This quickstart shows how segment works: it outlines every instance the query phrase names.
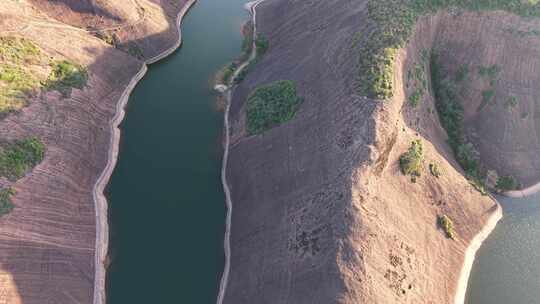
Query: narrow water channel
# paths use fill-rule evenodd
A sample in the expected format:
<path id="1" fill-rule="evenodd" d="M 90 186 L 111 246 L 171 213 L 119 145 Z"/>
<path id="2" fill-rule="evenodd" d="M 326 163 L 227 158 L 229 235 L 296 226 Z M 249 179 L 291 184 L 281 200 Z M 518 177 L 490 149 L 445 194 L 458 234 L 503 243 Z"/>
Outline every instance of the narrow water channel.
<path id="1" fill-rule="evenodd" d="M 540 303 L 540 195 L 535 195 L 524 199 L 498 198 L 504 210 L 504 216 L 495 229 L 479 250 L 470 277 L 467 299 L 466 304 L 535 304 Z"/>
<path id="2" fill-rule="evenodd" d="M 244 0 L 199 0 L 185 17 L 182 27 L 183 46 L 175 54 L 150 67 L 148 74 L 138 85 L 129 100 L 126 118 L 121 126 L 122 138 L 118 163 L 108 187 L 111 264 L 107 274 L 107 304 L 215 303 L 224 262 L 223 243 L 226 210 L 220 177 L 221 154 L 222 113 L 215 111 L 216 94 L 212 91 L 211 77 L 219 68 L 239 54 L 242 40 L 240 32 L 241 24 L 249 17 L 243 8 Z"/>

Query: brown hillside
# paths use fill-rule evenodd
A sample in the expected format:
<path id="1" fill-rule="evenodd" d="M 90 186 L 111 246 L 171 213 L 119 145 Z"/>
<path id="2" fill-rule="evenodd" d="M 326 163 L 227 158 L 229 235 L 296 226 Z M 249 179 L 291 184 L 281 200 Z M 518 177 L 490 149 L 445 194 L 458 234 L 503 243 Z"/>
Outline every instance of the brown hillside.
<path id="1" fill-rule="evenodd" d="M 534 29 L 539 23 L 501 12 L 480 13 L 448 12 L 421 18 L 407 47 L 399 52 L 395 67 L 395 92 L 392 101 L 376 101 L 360 96 L 357 86 L 358 52 L 355 45 L 363 41 L 356 34 L 367 26 L 365 2 L 347 2 L 336 0 L 317 2 L 264 1 L 258 8 L 258 30 L 271 41 L 269 50 L 234 92 L 231 111 L 233 140 L 227 176 L 232 190 L 231 271 L 224 303 L 454 303 L 466 249 L 490 218 L 496 219 L 501 209 L 490 196 L 483 196 L 468 182 L 456 161 L 436 112 L 429 79 L 429 53 L 437 51 L 444 67 L 453 75 L 463 63 L 471 66 L 470 79 L 460 91 L 465 109 L 466 134 L 478 147 L 485 165 L 505 174 L 514 174 L 524 180 L 533 180 L 537 167 L 532 163 L 536 138 L 530 140 L 535 120 L 517 123 L 515 114 L 500 105 L 510 93 L 520 96 L 519 110 L 534 115 L 526 106 L 535 99 L 532 85 L 536 80 L 538 50 L 535 35 L 510 35 L 509 24 L 521 31 Z M 304 101 L 294 119 L 257 136 L 246 136 L 245 102 L 249 93 L 259 86 L 280 79 L 294 80 Z M 413 183 L 399 171 L 399 158 L 417 138 L 422 141 L 425 155 L 421 176 Z M 496 104 L 477 111 L 486 82 L 478 73 L 478 66 L 501 65 L 501 74 L 493 84 L 496 95 Z M 409 106 L 409 98 L 414 88 L 407 75 L 425 60 L 420 69 L 426 78 L 427 92 L 416 107 Z M 453 221 L 457 240 L 449 240 L 436 223 L 439 215 L 445 215 Z M 439 179 L 430 173 L 429 164 L 436 164 L 442 173 Z M 524 147 L 512 160 L 508 151 L 516 153 L 519 146 Z M 498 149 L 489 148 L 497 143 Z"/>
<path id="2" fill-rule="evenodd" d="M 177 5 L 166 4 L 160 6 L 151 1 L 9 1 L 0 1 L 0 36 L 24 38 L 38 46 L 46 58 L 71 61 L 81 65 L 88 71 L 88 81 L 82 90 L 74 89 L 70 96 L 63 96 L 59 92 L 36 88 L 36 92 L 24 108 L 13 113 L 2 113 L 0 121 L 0 143 L 31 136 L 40 138 L 45 145 L 45 159 L 23 178 L 15 182 L 0 178 L 1 188 L 11 186 L 17 191 L 12 200 L 15 206 L 12 212 L 0 218 L 0 302 L 12 304 L 77 303 L 94 303 L 94 282 L 96 269 L 104 266 L 100 260 L 96 266 L 96 213 L 93 192 L 96 181 L 107 165 L 112 134 L 109 126 L 117 111 L 117 105 L 129 82 L 143 67 L 142 59 L 149 59 L 174 46 L 178 38 L 176 15 L 187 1 L 178 1 Z M 96 36 L 96 32 L 86 30 L 117 25 L 115 31 L 121 44 L 116 48 Z M 123 44 L 135 45 L 140 51 L 137 58 L 122 48 Z M 143 7 L 145 13 L 143 19 L 137 19 Z M 102 288 L 102 282 L 98 282 L 98 290 Z"/>

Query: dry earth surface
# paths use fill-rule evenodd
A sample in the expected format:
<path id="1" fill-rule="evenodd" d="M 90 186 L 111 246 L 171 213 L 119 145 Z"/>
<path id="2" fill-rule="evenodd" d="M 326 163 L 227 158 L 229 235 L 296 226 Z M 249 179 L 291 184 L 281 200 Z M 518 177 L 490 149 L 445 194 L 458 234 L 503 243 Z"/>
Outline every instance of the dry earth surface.
<path id="1" fill-rule="evenodd" d="M 385 102 L 369 99 L 358 93 L 358 47 L 365 38 L 356 36 L 367 26 L 367 1 L 305 1 L 267 0 L 257 7 L 257 31 L 269 39 L 270 48 L 233 93 L 231 111 L 231 144 L 227 176 L 232 194 L 231 267 L 224 303 L 452 303 L 462 301 L 456 294 L 463 295 L 468 269 L 461 275 L 467 248 L 489 220 L 496 223 L 501 213 L 495 199 L 480 194 L 469 182 L 454 157 L 438 117 L 431 88 L 422 98 L 418 106 L 410 107 L 408 100 L 414 90 L 408 83 L 408 72 L 422 62 L 424 51 L 436 51 L 443 67 L 453 76 L 463 64 L 469 66 L 469 78 L 460 90 L 464 111 L 465 134 L 478 151 L 485 166 L 502 174 L 515 175 L 525 186 L 540 179 L 536 114 L 540 55 L 540 22 L 501 12 L 476 13 L 460 11 L 443 12 L 421 18 L 406 48 L 400 51 L 395 68 L 395 90 L 393 99 Z M 246 127 L 246 99 L 258 86 L 282 79 L 293 80 L 304 101 L 294 119 L 259 135 L 249 136 Z M 414 183 L 399 171 L 399 158 L 417 138 L 423 142 L 425 158 L 422 176 Z M 457 240 L 448 239 L 437 223 L 437 217 L 444 214 L 453 220 Z M 480 68 L 495 65 L 500 69 L 492 83 L 478 72 Z M 484 90 L 493 90 L 494 96 L 487 105 L 479 109 Z M 437 164 L 443 174 L 438 179 L 429 173 L 428 164 Z M 429 84 L 429 57 L 422 69 Z M 508 105 L 511 96 L 516 96 L 517 104 Z"/>
<path id="2" fill-rule="evenodd" d="M 37 136 L 45 143 L 45 159 L 23 178 L 14 183 L 2 178 L 1 186 L 12 186 L 16 191 L 13 200 L 15 207 L 11 213 L 0 218 L 0 303 L 18 304 L 73 303 L 93 303 L 95 269 L 102 266 L 95 265 L 96 213 L 92 192 L 97 179 L 107 165 L 111 132 L 110 124 L 115 114 L 118 100 L 131 80 L 143 67 L 144 59 L 152 58 L 175 45 L 178 39 L 176 16 L 188 1 L 170 1 L 148 0 L 118 1 L 106 0 L 86 1 L 6 0 L 0 2 L 0 36 L 26 38 L 38 46 L 49 56 L 55 59 L 67 59 L 85 66 L 90 77 L 84 90 L 74 90 L 70 97 L 64 97 L 59 93 L 42 91 L 29 101 L 28 106 L 17 112 L 9 114 L 0 121 L 0 137 L 2 141 Z M 114 37 L 114 41 L 107 41 L 107 37 Z"/>

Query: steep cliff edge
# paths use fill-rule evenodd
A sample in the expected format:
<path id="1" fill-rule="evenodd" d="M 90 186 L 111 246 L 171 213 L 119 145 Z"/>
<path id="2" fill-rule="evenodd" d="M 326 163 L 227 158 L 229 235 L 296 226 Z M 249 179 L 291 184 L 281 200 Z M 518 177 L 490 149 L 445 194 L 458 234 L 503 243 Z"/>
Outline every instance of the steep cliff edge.
<path id="1" fill-rule="evenodd" d="M 45 146 L 44 160 L 22 178 L 15 181 L 0 177 L 0 187 L 13 187 L 15 194 L 10 198 L 14 206 L 11 213 L 0 216 L 0 303 L 94 303 L 94 284 L 96 269 L 103 267 L 104 255 L 96 255 L 96 248 L 106 251 L 106 242 L 96 244 L 96 235 L 107 235 L 105 209 L 95 209 L 94 192 L 96 182 L 110 162 L 111 151 L 115 151 L 112 122 L 122 113 L 118 105 L 121 98 L 129 96 L 129 84 L 134 85 L 134 77 L 143 75 L 144 62 L 178 46 L 177 14 L 191 1 L 83 1 L 17 1 L 9 0 L 0 2 L 0 37 L 10 39 L 24 39 L 37 46 L 50 62 L 74 61 L 76 69 L 83 69 L 88 78 L 80 89 L 75 88 L 68 94 L 36 81 L 35 87 L 18 95 L 26 98 L 24 106 L 1 114 L 0 125 L 0 143 L 31 137 L 39 138 Z M 13 84 L 14 77 L 3 77 L 6 70 L 4 65 L 5 55 L 0 51 L 0 90 Z M 47 62 L 34 68 L 40 73 L 51 72 Z M 96 287 L 99 294 L 103 286 L 102 277 Z"/>
<path id="2" fill-rule="evenodd" d="M 485 171 L 496 169 L 500 174 L 515 176 L 525 184 L 538 178 L 534 163 L 535 140 L 528 141 L 535 119 L 518 123 L 519 111 L 535 117 L 530 108 L 535 97 L 533 82 L 537 79 L 538 39 L 538 21 L 499 11 L 470 12 L 455 8 L 419 17 L 405 46 L 396 53 L 392 65 L 392 98 L 386 101 L 367 98 L 359 89 L 359 49 L 368 42 L 373 25 L 369 20 L 368 1 L 303 1 L 267 0 L 257 7 L 258 32 L 269 40 L 270 48 L 233 92 L 231 111 L 231 143 L 227 175 L 232 196 L 231 269 L 223 303 L 462 303 L 471 260 L 479 244 L 500 217 L 501 211 L 496 201 L 481 192 Z M 247 127 L 248 97 L 259 87 L 279 80 L 293 80 L 303 101 L 293 119 L 258 135 L 252 135 Z M 442 95 L 442 85 L 450 85 L 462 110 L 455 112 L 463 117 L 459 135 L 459 149 L 448 143 L 448 134 L 441 123 L 448 113 L 434 97 Z M 423 144 L 422 176 L 411 179 L 400 172 L 400 158 L 417 139 Z M 452 220 L 453 232 L 444 231 L 446 218 Z M 474 170 L 462 170 L 462 164 L 474 164 Z M 514 95 L 524 104 L 515 104 Z M 405 2 L 393 1 L 398 6 Z"/>

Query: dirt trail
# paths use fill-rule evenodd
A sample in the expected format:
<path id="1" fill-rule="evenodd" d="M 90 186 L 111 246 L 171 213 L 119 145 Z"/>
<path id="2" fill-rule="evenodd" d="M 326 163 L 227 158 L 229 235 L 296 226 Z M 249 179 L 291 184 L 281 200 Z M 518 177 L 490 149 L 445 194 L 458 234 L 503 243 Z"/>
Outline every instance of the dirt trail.
<path id="1" fill-rule="evenodd" d="M 226 102 L 226 107 L 224 115 L 224 130 L 225 134 L 224 153 L 222 164 L 221 177 L 225 195 L 227 208 L 226 225 L 226 229 L 224 238 L 225 264 L 217 300 L 217 304 L 222 304 L 223 302 L 228 282 L 230 270 L 230 257 L 231 253 L 230 240 L 233 205 L 231 198 L 231 192 L 227 180 L 227 169 L 230 145 L 230 131 L 229 116 L 232 98 L 232 90 L 234 87 L 234 81 L 241 71 L 249 65 L 249 63 L 255 59 L 257 55 L 255 42 L 257 33 L 256 12 L 256 7 L 265 0 L 258 0 L 258 1 L 247 3 L 246 7 L 250 12 L 252 16 L 253 28 L 253 40 L 252 51 L 248 59 L 238 67 L 238 68 L 234 73 L 227 87 L 223 88 L 219 85 L 216 89 L 222 91 L 225 96 Z"/>

